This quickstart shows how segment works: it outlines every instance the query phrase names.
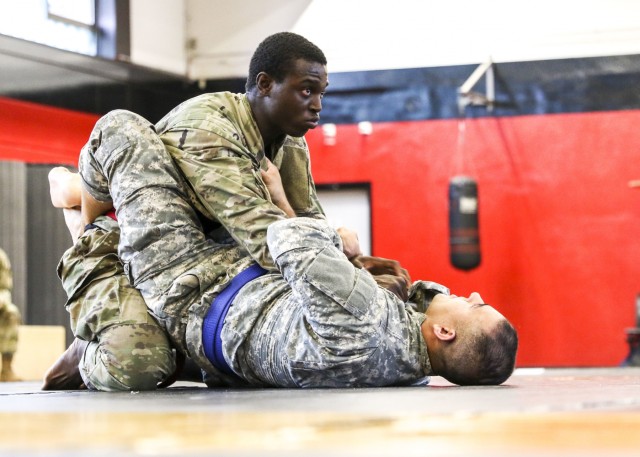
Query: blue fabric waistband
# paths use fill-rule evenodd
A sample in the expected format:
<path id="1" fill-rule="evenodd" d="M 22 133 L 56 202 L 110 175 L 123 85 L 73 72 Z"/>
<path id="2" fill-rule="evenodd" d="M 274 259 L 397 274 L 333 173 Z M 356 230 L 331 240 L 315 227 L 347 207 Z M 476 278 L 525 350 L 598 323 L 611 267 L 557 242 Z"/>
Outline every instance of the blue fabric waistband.
<path id="1" fill-rule="evenodd" d="M 202 337 L 205 354 L 211 363 L 219 370 L 227 374 L 235 375 L 224 358 L 222 348 L 221 332 L 223 327 L 225 318 L 231 304 L 238 292 L 245 284 L 254 279 L 268 272 L 257 264 L 254 264 L 234 277 L 229 284 L 213 301 L 203 321 L 203 333 Z"/>

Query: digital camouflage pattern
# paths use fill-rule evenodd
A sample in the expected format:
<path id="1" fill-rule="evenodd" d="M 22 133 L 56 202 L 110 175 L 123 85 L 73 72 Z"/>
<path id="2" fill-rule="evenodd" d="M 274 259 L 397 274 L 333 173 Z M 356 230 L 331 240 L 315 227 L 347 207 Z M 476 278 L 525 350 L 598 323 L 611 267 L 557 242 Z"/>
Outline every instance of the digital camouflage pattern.
<path id="1" fill-rule="evenodd" d="M 95 228 L 86 231 L 78 240 L 75 245 L 64 253 L 58 266 L 58 273 L 68 297 L 66 308 L 70 315 L 71 327 L 74 336 L 89 343 L 80 364 L 80 372 L 85 383 L 88 387 L 103 391 L 140 390 L 151 390 L 175 371 L 175 358 L 166 334 L 149 313 L 141 294 L 129 284 L 117 255 L 119 232 L 118 223 L 107 217 L 99 217 L 94 224 Z"/>
<path id="2" fill-rule="evenodd" d="M 437 284 L 419 281 L 410 290 L 412 298 L 418 296 L 422 301 L 418 303 L 404 303 L 396 295 L 378 286 L 372 276 L 365 270 L 355 268 L 343 254 L 339 235 L 323 221 L 306 218 L 293 218 L 274 223 L 268 230 L 268 246 L 281 273 L 263 276 L 247 284 L 237 295 L 225 321 L 222 333 L 225 357 L 235 371 L 252 384 L 291 387 L 338 387 L 408 385 L 427 382 L 431 369 L 426 346 L 420 327 L 425 318 L 424 312 L 435 293 L 449 293 L 448 289 Z"/>
<path id="3" fill-rule="evenodd" d="M 234 158 L 233 151 L 225 149 L 218 152 L 226 161 L 210 166 L 211 179 L 197 181 L 204 185 L 214 183 L 219 176 L 225 176 L 214 192 L 218 199 L 230 198 L 222 206 L 229 209 L 217 220 L 201 205 L 191 189 L 195 183 L 187 183 L 167 149 L 158 137 L 151 125 L 141 117 L 126 111 L 119 110 L 110 113 L 98 121 L 80 157 L 79 168 L 85 188 L 99 201 L 113 201 L 121 229 L 119 254 L 130 282 L 141 291 L 149 307 L 170 336 L 176 347 L 195 360 L 209 374 L 208 383 L 231 381 L 215 369 L 205 357 L 201 343 L 202 321 L 213 299 L 234 276 L 252 263 L 251 250 L 265 267 L 274 266 L 266 251 L 266 226 L 274 220 L 284 219 L 284 214 L 272 204 L 266 187 L 259 172 L 260 160 L 248 160 L 246 151 L 239 151 Z M 274 155 L 274 163 L 287 163 L 288 154 L 304 154 L 305 160 L 296 159 L 310 185 L 302 186 L 307 196 L 294 197 L 295 201 L 306 203 L 299 211 L 323 218 L 309 174 L 308 152 L 305 143 L 303 149 L 290 148 L 288 139 L 285 143 Z M 193 144 L 181 145 L 186 150 L 197 152 L 198 146 L 206 143 L 194 140 Z M 236 129 L 258 130 L 250 116 L 244 120 L 254 125 L 246 128 L 238 120 Z M 255 192 L 255 196 L 238 200 L 237 195 Z M 224 93 L 219 96 L 226 100 L 236 100 L 235 96 Z M 212 132 L 199 131 L 199 135 L 214 137 Z M 251 223 L 255 233 L 245 230 Z M 225 173 L 223 165 L 227 165 L 231 172 Z M 213 192 L 211 187 L 201 193 Z M 223 184 L 231 190 L 225 192 Z M 200 222 L 205 219 L 207 228 Z M 239 209 L 246 204 L 244 212 Z M 217 227 L 212 222 L 221 222 Z M 195 211 L 194 206 L 203 212 Z"/>
<path id="4" fill-rule="evenodd" d="M 284 215 L 280 209 L 273 205 L 268 191 L 260 175 L 260 168 L 266 169 L 266 155 L 279 170 L 288 201 L 298 216 L 319 217 L 323 215 L 311 175 L 308 148 L 304 138 L 284 137 L 282 142 L 273 146 L 272 151 L 265 151 L 263 140 L 254 119 L 246 95 L 224 92 L 204 94 L 186 101 L 175 108 L 156 125 L 156 129 L 167 149 L 196 193 L 195 207 L 208 218 L 216 221 L 224 227 L 224 234 L 230 234 L 238 244 L 246 249 L 256 262 L 266 269 L 274 267 L 266 246 L 266 229 L 273 221 L 283 219 Z"/>
<path id="5" fill-rule="evenodd" d="M 212 188 L 229 211 L 222 219 L 254 211 L 275 227 L 270 243 L 287 282 L 277 273 L 268 274 L 245 285 L 229 310 L 222 335 L 225 357 L 241 378 L 227 376 L 217 371 L 205 357 L 202 346 L 202 321 L 212 301 L 231 279 L 254 261 L 247 251 L 259 252 L 237 244 L 219 227 L 210 238 L 204 236 L 200 216 L 192 207 L 193 195 L 190 186 L 176 169 L 173 159 L 148 122 L 133 113 L 116 110 L 97 122 L 89 142 L 82 152 L 79 167 L 85 185 L 95 198 L 106 201 L 113 197 L 121 230 L 119 251 L 127 277 L 142 293 L 148 305 L 178 347 L 203 368 L 209 385 L 347 386 L 405 384 L 423 381 L 430 372 L 426 346 L 419 330 L 427 303 L 405 305 L 391 293 L 377 286 L 368 272 L 355 269 L 342 253 L 340 237 L 322 221 L 306 218 L 288 219 L 271 209 L 261 213 L 260 208 L 268 204 L 268 193 L 257 170 L 258 162 L 234 155 L 223 147 L 218 156 L 229 155 L 217 166 L 228 165 L 229 172 L 212 171 L 211 180 L 206 174 L 190 177 L 205 186 L 219 180 Z M 234 189 L 251 189 L 257 194 L 251 198 L 235 199 L 236 192 L 223 192 L 223 183 Z M 189 145 L 179 143 L 184 155 L 179 161 L 188 162 Z M 414 290 L 432 290 L 428 283 L 418 282 Z M 237 236 L 238 230 L 230 229 L 240 241 L 255 241 L 251 236 Z M 255 260 L 270 259 L 269 253 L 256 256 Z M 245 176 L 250 162 L 253 181 Z M 246 224 L 246 219 L 231 219 L 240 226 Z M 250 205 L 245 212 L 237 211 L 242 204 Z M 205 149 L 198 153 L 202 157 L 213 152 Z"/>
<path id="6" fill-rule="evenodd" d="M 18 335 L 18 330 L 21 320 L 19 309 L 12 302 L 12 297 L 13 279 L 11 265 L 9 259 L 4 250 L 0 249 L 0 354 L 13 354 L 17 351 Z"/>
<path id="7" fill-rule="evenodd" d="M 13 282 L 12 269 L 10 261 L 5 251 L 0 248 L 0 290 L 5 290 L 11 293 L 13 288 Z"/>

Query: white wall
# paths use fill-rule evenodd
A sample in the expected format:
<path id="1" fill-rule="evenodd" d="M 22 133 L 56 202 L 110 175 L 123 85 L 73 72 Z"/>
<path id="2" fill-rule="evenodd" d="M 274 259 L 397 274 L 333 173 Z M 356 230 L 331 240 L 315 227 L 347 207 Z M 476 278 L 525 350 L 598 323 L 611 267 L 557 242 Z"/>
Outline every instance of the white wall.
<path id="1" fill-rule="evenodd" d="M 369 190 L 361 188 L 340 188 L 336 189 L 318 188 L 317 192 L 319 200 L 327 217 L 328 222 L 335 228 L 344 227 L 354 230 L 357 234 L 361 249 L 364 255 L 371 255 L 372 240 L 371 227 L 371 210 Z"/>
<path id="2" fill-rule="evenodd" d="M 214 75 L 219 78 L 245 76 L 247 71 L 250 58 L 257 45 L 268 35 L 282 31 L 290 31 L 313 0 L 187 0 L 188 10 L 188 20 L 187 25 L 189 38 L 193 39 L 194 47 L 189 52 L 189 76 L 195 79 L 202 78 L 207 79 Z"/>
<path id="3" fill-rule="evenodd" d="M 180 75 L 186 75 L 188 71 L 186 26 L 187 6 L 184 0 L 130 0 L 131 32 L 131 61 L 136 64 Z"/>
<path id="4" fill-rule="evenodd" d="M 640 0 L 540 0 L 532 1 L 510 0 L 317 0 L 306 10 L 292 31 L 302 34 L 322 48 L 327 55 L 332 72 L 436 66 L 479 63 L 490 57 L 496 62 L 535 60 L 576 57 L 633 54 L 640 54 Z"/>
<path id="5" fill-rule="evenodd" d="M 479 63 L 490 57 L 497 62 L 612 55 L 640 54 L 640 0 L 538 0 L 534 2 L 518 0 L 246 0 L 132 0 L 132 54 L 135 62 L 203 79 L 245 76 L 251 54 L 262 38 L 274 32 L 289 30 L 302 34 L 320 46 L 328 56 L 330 72 L 421 67 Z M 186 53 L 185 42 L 194 38 L 195 48 Z"/>

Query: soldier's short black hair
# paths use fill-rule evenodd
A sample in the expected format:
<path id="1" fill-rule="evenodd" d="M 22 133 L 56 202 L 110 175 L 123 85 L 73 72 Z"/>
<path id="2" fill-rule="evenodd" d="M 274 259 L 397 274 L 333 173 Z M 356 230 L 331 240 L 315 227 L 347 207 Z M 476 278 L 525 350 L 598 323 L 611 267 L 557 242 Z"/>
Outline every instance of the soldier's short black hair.
<path id="1" fill-rule="evenodd" d="M 458 345 L 445 355 L 443 372 L 439 374 L 449 381 L 459 385 L 499 385 L 508 379 L 514 371 L 518 344 L 518 338 L 517 333 L 513 326 L 505 319 L 499 322 L 490 333 L 481 332 L 477 328 L 469 329 L 462 335 L 457 335 L 461 340 Z"/>
<path id="2" fill-rule="evenodd" d="M 327 64 L 326 58 L 322 50 L 305 38 L 300 35 L 289 32 L 281 32 L 272 35 L 263 40 L 256 49 L 250 61 L 249 72 L 246 84 L 246 90 L 248 91 L 256 85 L 256 80 L 257 76 L 260 72 L 264 72 L 268 74 L 278 82 L 283 81 L 286 76 L 290 73 L 296 60 L 301 59 L 311 62 L 319 63 L 323 65 Z"/>

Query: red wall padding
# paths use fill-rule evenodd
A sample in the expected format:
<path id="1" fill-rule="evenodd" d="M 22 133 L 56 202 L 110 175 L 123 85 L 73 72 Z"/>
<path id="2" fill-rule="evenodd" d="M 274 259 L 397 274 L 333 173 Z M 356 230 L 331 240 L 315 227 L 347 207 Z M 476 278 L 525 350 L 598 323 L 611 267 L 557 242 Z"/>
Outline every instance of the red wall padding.
<path id="1" fill-rule="evenodd" d="M 415 279 L 430 279 L 447 285 L 459 296 L 476 290 L 515 324 L 520 334 L 519 366 L 594 366 L 619 364 L 627 353 L 624 329 L 635 326 L 635 298 L 640 289 L 640 190 L 628 188 L 628 181 L 640 177 L 640 111 L 470 119 L 461 124 L 456 120 L 444 120 L 374 124 L 372 136 L 360 136 L 355 125 L 338 126 L 335 146 L 324 145 L 320 128 L 306 135 L 312 152 L 313 173 L 317 183 L 372 182 L 373 254 L 399 259 Z M 454 269 L 449 262 L 448 233 L 448 181 L 455 174 L 470 174 L 478 180 L 482 265 L 469 272 Z"/>
<path id="2" fill-rule="evenodd" d="M 371 182 L 374 255 L 399 259 L 415 279 L 428 279 L 443 283 L 460 295 L 477 290 L 516 324 L 520 335 L 519 366 L 584 366 L 617 365 L 627 354 L 624 329 L 635 325 L 635 298 L 640 289 L 640 190 L 627 188 L 628 181 L 640 177 L 640 110 L 593 113 L 473 119 L 461 124 L 456 120 L 421 121 L 374 124 L 372 136 L 361 136 L 354 125 L 338 125 L 336 146 L 324 146 L 321 128 L 307 134 L 312 154 L 313 175 L 318 183 Z M 76 164 L 77 156 L 98 116 L 68 111 L 0 98 L 0 159 L 40 163 Z M 448 181 L 455 174 L 470 174 L 478 180 L 482 265 L 468 273 L 450 266 L 448 244 Z"/>
<path id="3" fill-rule="evenodd" d="M 25 102 L 0 97 L 0 160 L 10 160 L 31 163 L 41 163 L 62 164 L 76 166 L 80 149 L 86 142 L 92 127 L 100 116 L 82 113 Z"/>

